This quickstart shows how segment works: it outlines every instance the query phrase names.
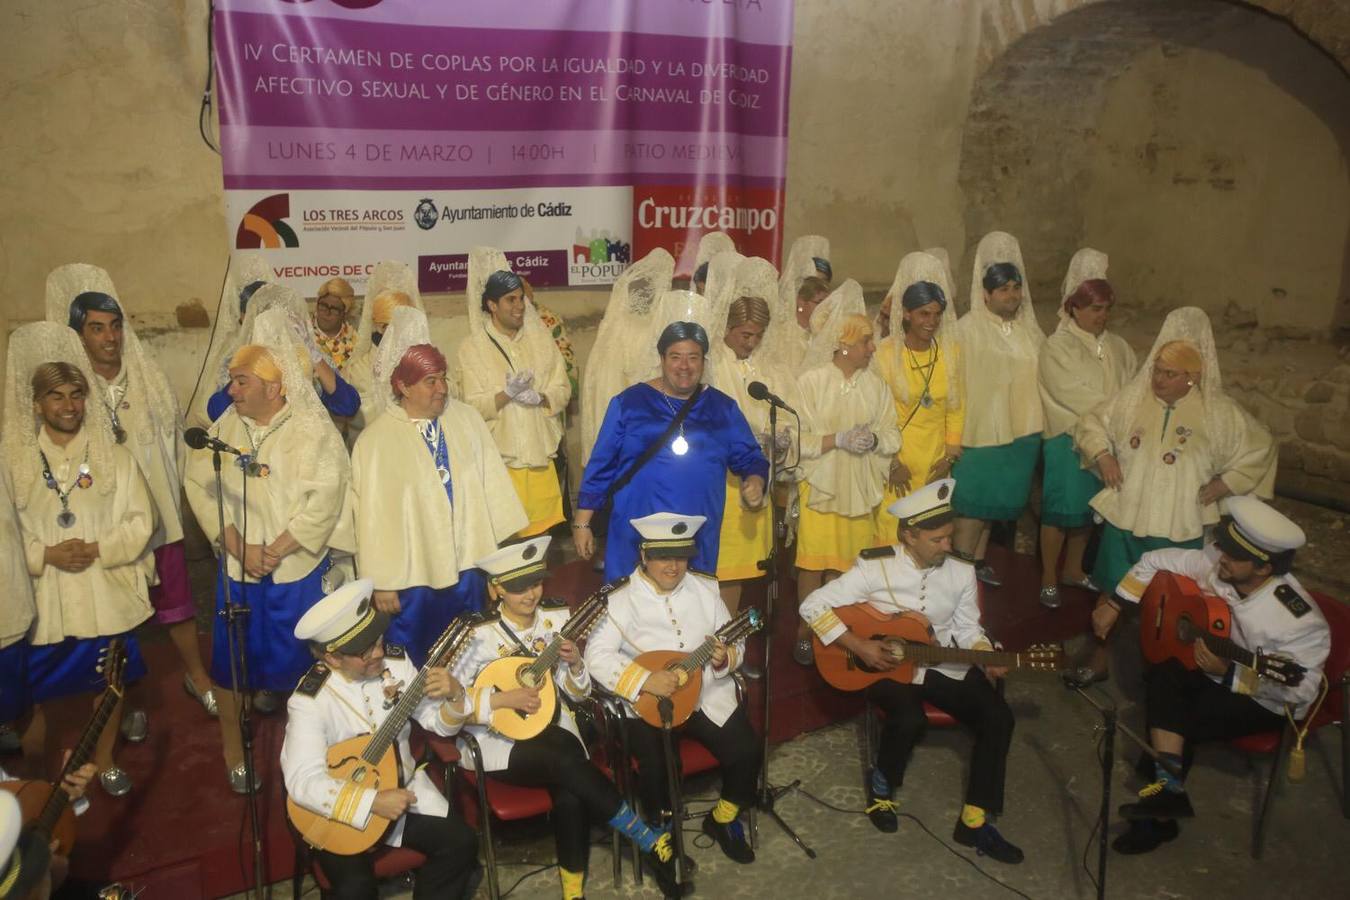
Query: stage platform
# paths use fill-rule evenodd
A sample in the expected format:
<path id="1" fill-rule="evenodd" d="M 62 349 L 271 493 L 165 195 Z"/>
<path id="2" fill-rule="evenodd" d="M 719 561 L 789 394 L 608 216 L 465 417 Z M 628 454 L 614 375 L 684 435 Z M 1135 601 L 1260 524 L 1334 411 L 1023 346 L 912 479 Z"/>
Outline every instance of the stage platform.
<path id="1" fill-rule="evenodd" d="M 94 884 L 118 881 L 134 887 L 141 900 L 190 900 L 239 892 L 252 882 L 246 802 L 227 790 L 218 727 L 183 691 L 176 657 L 167 641 L 146 641 L 145 648 L 151 674 L 140 690 L 152 724 L 148 742 L 121 747 L 118 758 L 136 785 L 128 798 L 112 799 L 96 787 L 91 790 L 92 809 L 79 821 L 79 842 L 72 859 L 72 876 Z M 1092 598 L 1085 590 L 1063 589 L 1064 607 L 1053 612 L 1039 605 L 1037 560 L 991 548 L 990 561 L 1006 581 L 1001 589 L 982 589 L 987 630 L 1011 650 L 1039 641 L 1066 639 L 1086 631 Z M 790 659 L 795 629 L 795 585 L 784 578 L 772 649 L 771 740 L 778 742 L 857 714 L 862 709 L 857 697 L 837 692 L 824 684 L 814 670 L 799 666 Z M 294 851 L 282 812 L 281 785 L 277 762 L 284 731 L 284 711 L 257 719 L 256 758 L 264 783 L 262 813 L 266 881 L 277 882 L 292 874 Z M 587 563 L 573 562 L 560 567 L 546 585 L 546 594 L 576 599 L 600 586 L 600 578 Z M 759 720 L 764 681 L 753 681 L 750 698 L 755 720 Z M 762 604 L 765 589 L 760 585 L 747 589 L 745 603 Z M 60 731 L 64 746 L 71 745 L 83 722 Z M 763 660 L 763 640 L 755 639 L 749 654 L 752 661 Z"/>

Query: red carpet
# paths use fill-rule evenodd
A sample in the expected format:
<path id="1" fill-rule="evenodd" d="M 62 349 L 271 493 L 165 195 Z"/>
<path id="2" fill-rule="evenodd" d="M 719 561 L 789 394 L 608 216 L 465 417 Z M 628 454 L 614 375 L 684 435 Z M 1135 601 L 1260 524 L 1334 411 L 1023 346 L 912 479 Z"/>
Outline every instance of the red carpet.
<path id="1" fill-rule="evenodd" d="M 217 725 L 182 691 L 177 659 L 167 641 L 147 643 L 144 647 L 152 674 L 140 690 L 152 724 L 148 742 L 120 748 L 119 760 L 135 782 L 135 790 L 125 799 L 110 799 L 98 788 L 91 789 L 92 809 L 79 821 L 79 841 L 72 859 L 73 876 L 101 883 L 120 881 L 137 889 L 142 900 L 188 900 L 239 892 L 252 881 L 246 803 L 227 789 Z M 984 591 L 983 602 L 988 630 L 1012 650 L 1040 640 L 1061 640 L 1085 631 L 1092 599 L 1084 591 L 1064 590 L 1065 607 L 1056 611 L 1044 610 L 1037 601 L 1038 579 L 1036 560 L 990 549 L 990 561 L 1006 579 L 1004 588 Z M 783 583 L 772 649 L 772 740 L 780 741 L 856 714 L 861 708 L 857 698 L 827 688 L 813 670 L 800 667 L 789 658 L 796 625 L 794 585 L 788 580 Z M 264 782 L 262 812 L 266 881 L 275 882 L 291 876 L 294 850 L 284 821 L 277 761 L 284 728 L 284 713 L 258 719 L 255 757 Z M 573 563 L 560 568 L 546 586 L 546 594 L 577 599 L 599 586 L 599 577 L 586 563 Z M 759 721 L 763 681 L 751 683 L 751 708 Z M 71 745 L 83 722 L 58 730 L 66 747 Z M 763 605 L 763 586 L 748 590 L 745 602 Z M 762 641 L 752 641 L 751 660 L 762 660 Z"/>

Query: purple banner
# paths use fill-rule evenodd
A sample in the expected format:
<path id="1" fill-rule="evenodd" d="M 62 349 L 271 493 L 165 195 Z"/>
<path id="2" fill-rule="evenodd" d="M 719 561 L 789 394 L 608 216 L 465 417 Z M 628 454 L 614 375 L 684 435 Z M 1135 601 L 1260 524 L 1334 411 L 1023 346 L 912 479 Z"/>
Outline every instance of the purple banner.
<path id="1" fill-rule="evenodd" d="M 386 202 L 404 211 L 460 201 L 444 193 L 559 188 L 584 191 L 566 214 L 502 224 L 455 237 L 538 258 L 540 283 L 591 283 L 619 274 L 629 251 L 598 260 L 574 249 L 598 240 L 639 250 L 661 245 L 686 256 L 708 226 L 655 232 L 637 210 L 674 190 L 719 211 L 698 221 L 718 220 L 744 253 L 778 260 L 786 165 L 792 0 L 496 0 L 475 4 L 432 0 L 218 0 L 214 22 L 223 175 L 238 249 L 272 249 L 296 261 L 339 258 L 363 266 L 354 231 L 292 227 L 290 207 L 361 208 L 364 201 L 341 192 L 407 192 Z M 469 247 L 416 245 L 426 285 L 455 283 L 459 255 Z"/>

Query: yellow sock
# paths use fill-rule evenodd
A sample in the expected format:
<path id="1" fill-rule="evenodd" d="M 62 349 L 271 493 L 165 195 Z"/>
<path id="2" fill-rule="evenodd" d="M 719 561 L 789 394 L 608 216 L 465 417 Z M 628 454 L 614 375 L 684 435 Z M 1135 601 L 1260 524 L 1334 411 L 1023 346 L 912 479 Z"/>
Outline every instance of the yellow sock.
<path id="1" fill-rule="evenodd" d="M 563 869 L 560 865 L 559 870 L 563 900 L 578 900 L 584 896 L 584 872 L 574 872 Z"/>
<path id="2" fill-rule="evenodd" d="M 720 824 L 728 824 L 736 819 L 739 811 L 738 806 L 724 799 L 720 799 L 712 811 L 714 821 Z"/>
<path id="3" fill-rule="evenodd" d="M 963 824 L 972 829 L 982 827 L 986 822 L 986 813 L 982 808 L 967 804 L 963 806 L 960 816 L 960 819 Z"/>

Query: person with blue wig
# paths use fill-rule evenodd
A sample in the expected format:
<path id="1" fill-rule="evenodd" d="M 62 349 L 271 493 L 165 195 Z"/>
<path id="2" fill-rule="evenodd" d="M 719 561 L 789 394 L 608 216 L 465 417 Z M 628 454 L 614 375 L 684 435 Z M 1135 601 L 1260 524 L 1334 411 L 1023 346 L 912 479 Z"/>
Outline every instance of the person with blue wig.
<path id="1" fill-rule="evenodd" d="M 667 325 L 659 336 L 660 375 L 627 388 L 610 402 L 582 480 L 572 528 L 578 554 L 589 560 L 596 549 L 590 525 L 595 512 L 612 505 L 605 555 L 605 578 L 609 582 L 631 574 L 637 568 L 639 536 L 631 521 L 656 512 L 707 516 L 708 523 L 698 531 L 697 551 L 689 563 L 692 570 L 715 573 L 718 562 L 718 541 L 726 496 L 727 472 L 740 477 L 740 500 L 748 509 L 757 507 L 764 501 L 768 462 L 736 401 L 720 391 L 702 384 L 705 360 L 710 347 L 706 330 L 696 322 L 676 321 Z"/>
<path id="2" fill-rule="evenodd" d="M 977 577 L 992 588 L 1001 586 L 1000 576 L 984 560 L 993 522 L 1016 522 L 1027 505 L 1039 457 L 1044 418 L 1038 380 L 1038 359 L 1045 337 L 1034 314 L 1020 246 L 1014 236 L 997 230 L 983 237 L 976 250 L 968 312 L 958 321 L 956 337 L 962 351 L 960 360 L 966 407 L 960 454 L 950 470 L 957 483 L 953 504 L 958 517 L 952 541 L 957 552 L 976 564 Z"/>

